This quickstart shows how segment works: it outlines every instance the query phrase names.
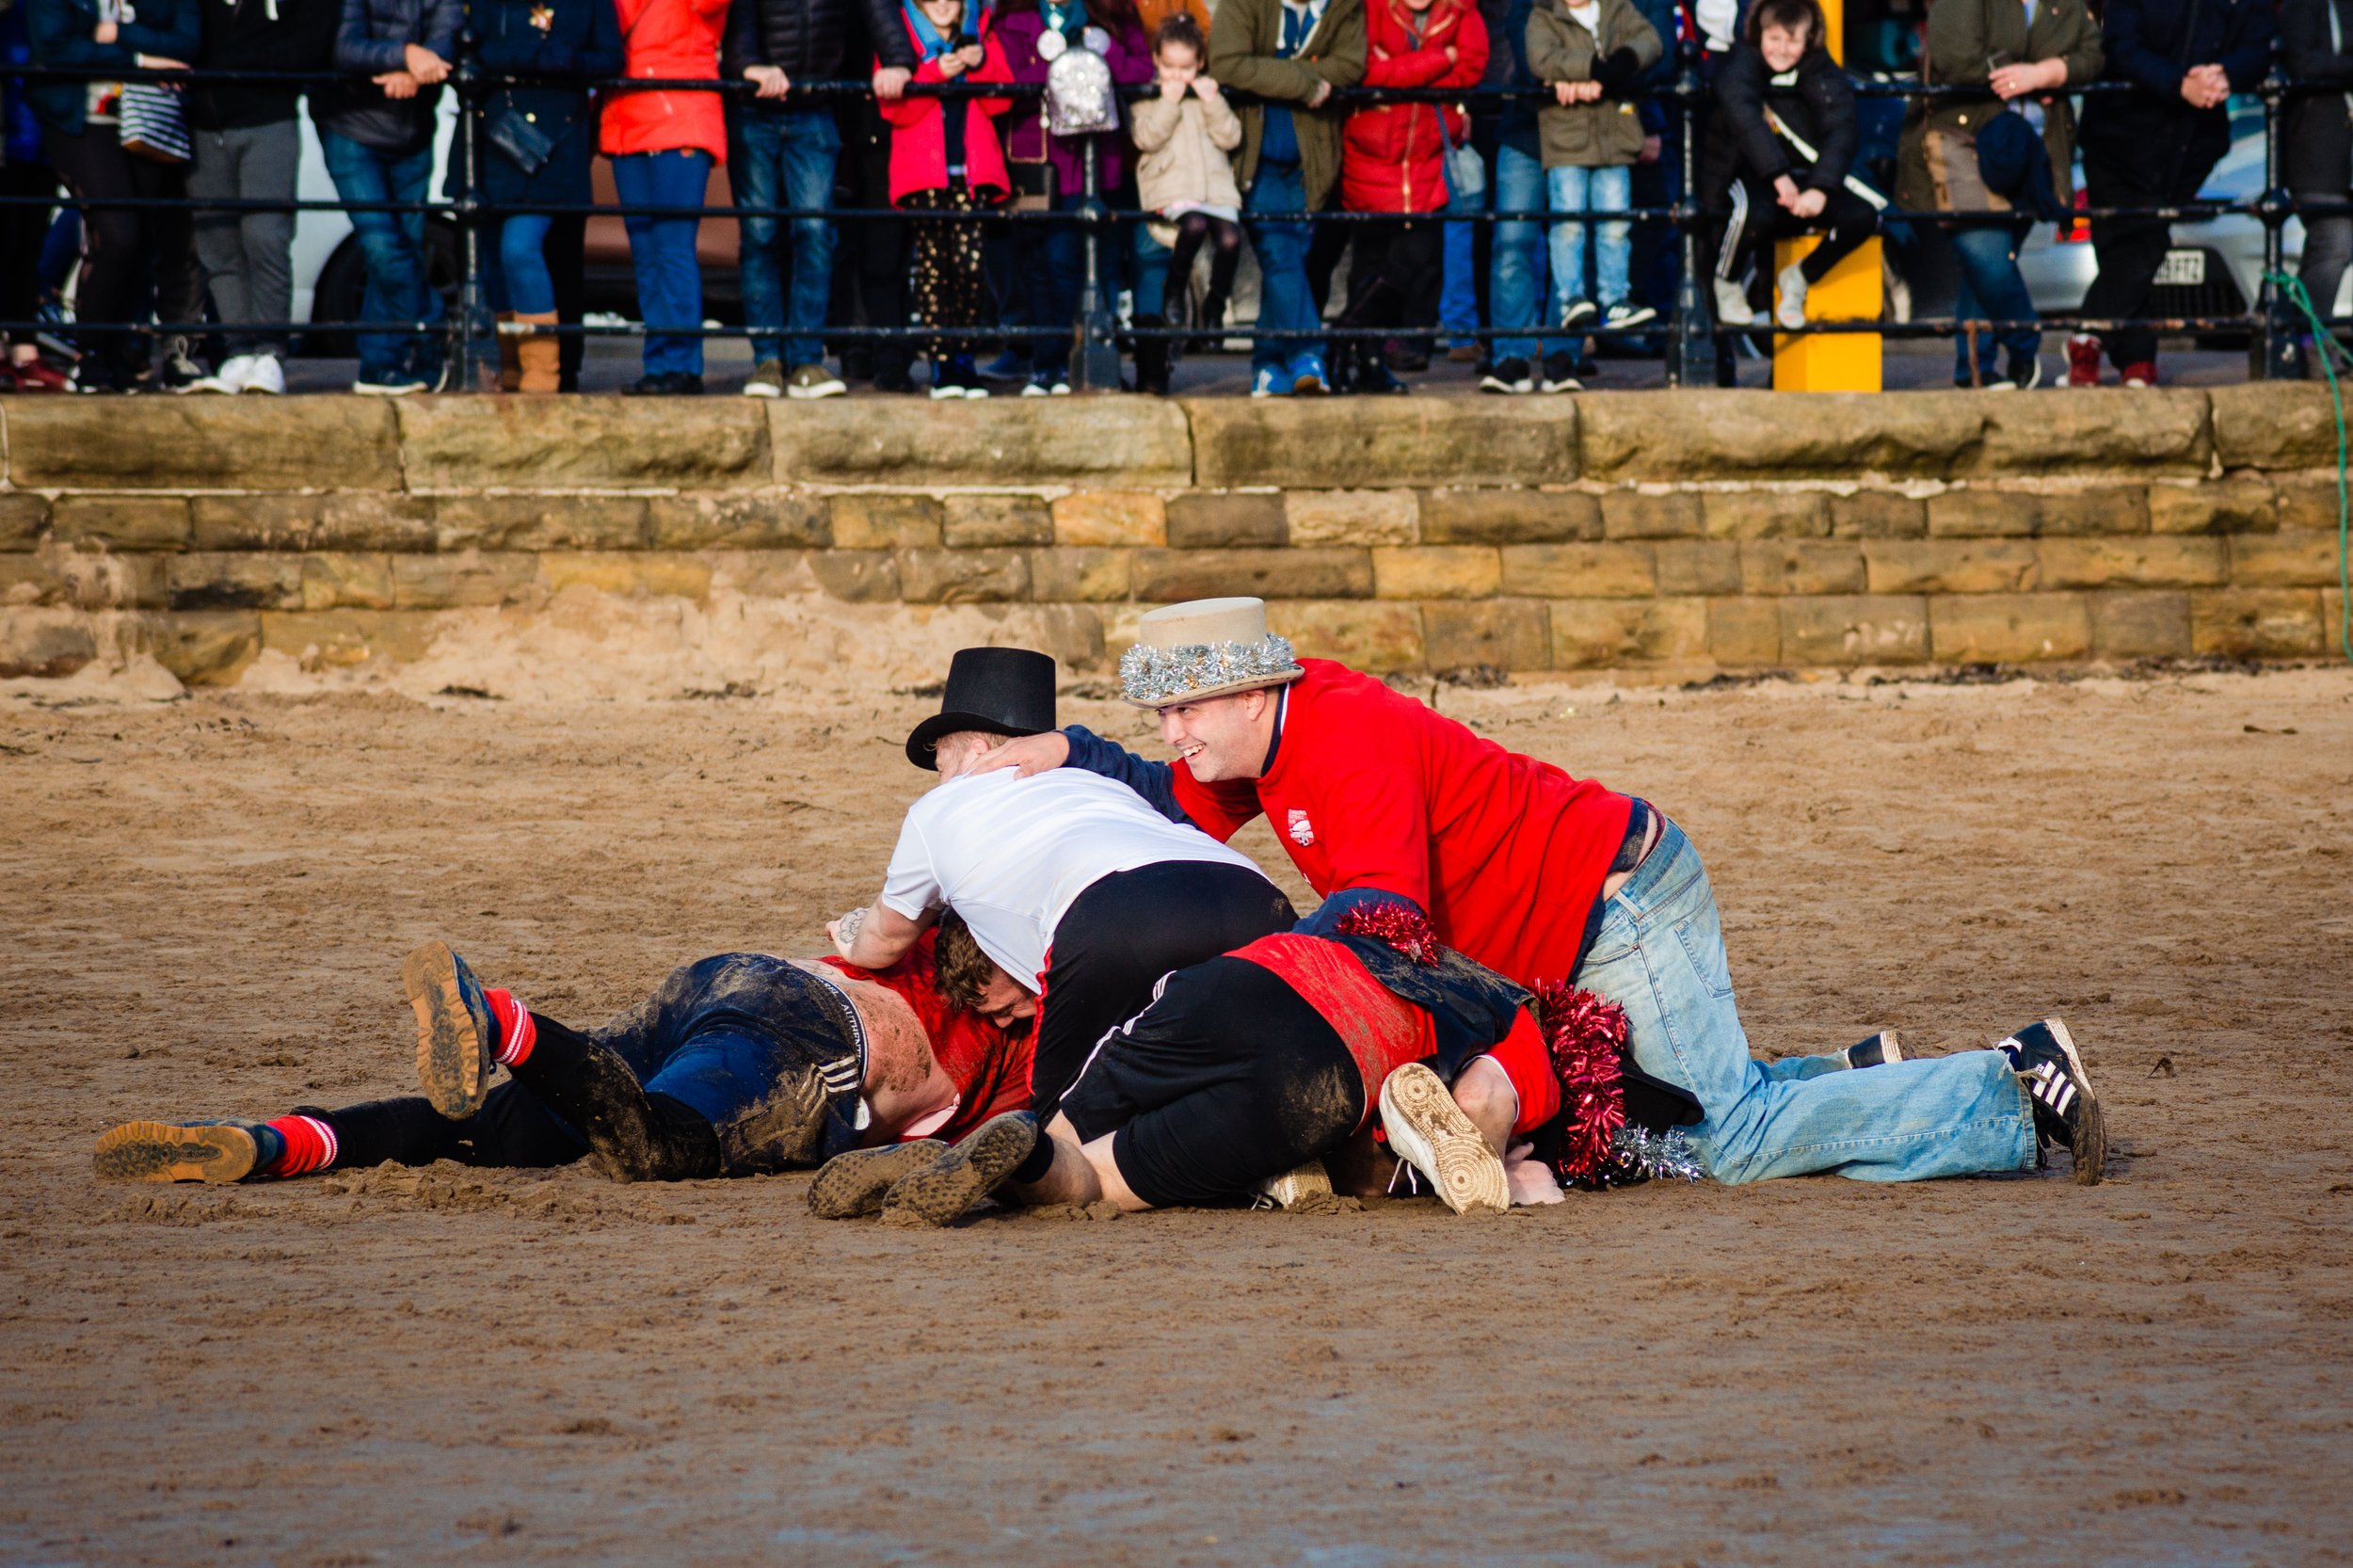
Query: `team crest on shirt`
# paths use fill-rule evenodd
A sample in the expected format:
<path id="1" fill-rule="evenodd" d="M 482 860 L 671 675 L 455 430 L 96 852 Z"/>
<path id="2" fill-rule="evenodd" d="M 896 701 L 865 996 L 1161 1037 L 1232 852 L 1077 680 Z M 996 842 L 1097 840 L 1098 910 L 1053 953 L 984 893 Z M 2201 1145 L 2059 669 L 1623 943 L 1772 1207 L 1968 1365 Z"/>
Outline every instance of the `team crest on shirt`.
<path id="1" fill-rule="evenodd" d="M 1302 808 L 1292 808 L 1288 812 L 1288 835 L 1293 841 L 1303 847 L 1312 846 L 1316 841 L 1315 831 L 1306 812 Z"/>

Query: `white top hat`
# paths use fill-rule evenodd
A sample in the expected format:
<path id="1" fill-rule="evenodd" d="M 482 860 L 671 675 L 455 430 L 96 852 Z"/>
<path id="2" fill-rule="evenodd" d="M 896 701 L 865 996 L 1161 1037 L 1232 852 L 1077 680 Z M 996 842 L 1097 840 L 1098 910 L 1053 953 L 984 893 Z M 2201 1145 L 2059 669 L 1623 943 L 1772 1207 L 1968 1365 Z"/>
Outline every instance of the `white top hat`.
<path id="1" fill-rule="evenodd" d="M 1124 696 L 1134 705 L 1157 709 L 1204 698 L 1287 683 L 1305 675 L 1288 640 L 1268 632 L 1263 600 L 1250 596 L 1191 600 L 1147 612 L 1139 621 L 1139 642 L 1125 653 L 1119 665 Z"/>

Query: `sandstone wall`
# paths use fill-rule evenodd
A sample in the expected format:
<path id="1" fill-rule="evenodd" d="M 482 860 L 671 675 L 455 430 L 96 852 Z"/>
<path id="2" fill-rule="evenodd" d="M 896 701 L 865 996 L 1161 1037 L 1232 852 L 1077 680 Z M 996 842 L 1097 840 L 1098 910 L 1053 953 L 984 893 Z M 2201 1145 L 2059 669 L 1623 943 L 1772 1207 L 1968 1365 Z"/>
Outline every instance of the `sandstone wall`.
<path id="1" fill-rule="evenodd" d="M 816 634 L 920 648 L 908 666 L 936 668 L 935 647 L 981 638 L 1044 645 L 1077 670 L 1104 668 L 1144 607 L 1201 594 L 1260 593 L 1300 648 L 1380 669 L 1640 667 L 1678 674 L 1771 666 L 2322 654 L 2337 616 L 2335 428 L 2325 388 L 2257 385 L 2205 391 L 1780 396 L 1766 392 L 1608 393 L 1545 399 L 1213 400 L 635 402 L 603 399 L 10 399 L 0 405 L 0 675 L 53 674 L 145 650 L 187 681 L 232 681 L 267 649 L 316 668 L 398 665 L 484 624 L 526 642 L 561 623 L 662 614 L 708 632 L 715 606 L 756 645 Z"/>

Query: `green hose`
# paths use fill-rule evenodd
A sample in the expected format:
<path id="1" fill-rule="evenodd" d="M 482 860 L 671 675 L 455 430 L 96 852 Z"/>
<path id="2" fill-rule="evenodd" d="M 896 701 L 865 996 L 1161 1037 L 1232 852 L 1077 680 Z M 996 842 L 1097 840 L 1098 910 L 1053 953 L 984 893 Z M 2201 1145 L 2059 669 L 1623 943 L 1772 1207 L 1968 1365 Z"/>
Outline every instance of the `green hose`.
<path id="1" fill-rule="evenodd" d="M 2353 354 L 2334 338 L 2298 278 L 2275 272 L 2265 276 L 2300 312 L 2310 327 L 2313 343 L 2331 394 L 2337 435 L 2337 485 L 2339 541 L 2340 609 L 2339 644 L 2344 656 L 2353 662 L 2353 571 L 2348 568 L 2348 532 L 2353 529 L 2353 507 L 2348 507 L 2347 429 L 2337 361 L 2342 359 L 2348 373 L 2353 373 Z"/>

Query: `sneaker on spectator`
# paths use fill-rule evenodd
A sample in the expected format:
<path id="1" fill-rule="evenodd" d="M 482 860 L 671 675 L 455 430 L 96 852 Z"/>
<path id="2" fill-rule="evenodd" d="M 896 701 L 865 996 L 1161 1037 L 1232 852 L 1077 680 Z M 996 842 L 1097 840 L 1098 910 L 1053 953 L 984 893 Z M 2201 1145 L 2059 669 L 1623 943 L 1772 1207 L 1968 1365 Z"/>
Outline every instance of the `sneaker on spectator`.
<path id="1" fill-rule="evenodd" d="M 1573 355 L 1563 351 L 1545 356 L 1543 363 L 1543 378 L 1540 390 L 1546 394 L 1583 390 L 1582 383 L 1576 377 L 1576 360 Z"/>
<path id="2" fill-rule="evenodd" d="M 236 390 L 242 393 L 282 395 L 287 389 L 281 362 L 275 354 L 265 352 L 251 356 L 243 375 L 236 383 Z"/>
<path id="3" fill-rule="evenodd" d="M 1065 396 L 1071 392 L 1066 372 L 1041 371 L 1033 374 L 1023 387 L 1021 395 L 1025 397 Z"/>
<path id="4" fill-rule="evenodd" d="M 2151 388 L 2159 385 L 2156 366 L 2153 360 L 2143 360 L 2125 366 L 2122 371 L 2122 385 L 2128 388 Z"/>
<path id="5" fill-rule="evenodd" d="M 1354 391 L 1367 395 L 1406 395 L 1411 390 L 1382 360 L 1372 359 L 1360 365 Z"/>
<path id="6" fill-rule="evenodd" d="M 782 396 L 785 391 L 785 370 L 780 360 L 776 359 L 764 359 L 760 360 L 742 389 L 742 394 L 747 397 L 775 398 Z"/>
<path id="7" fill-rule="evenodd" d="M 1745 285 L 1736 280 L 1718 278 L 1713 280 L 1713 294 L 1717 319 L 1720 324 L 1728 327 L 1747 327 L 1754 321 L 1754 312 L 1749 301 Z"/>
<path id="8" fill-rule="evenodd" d="M 964 397 L 964 388 L 952 362 L 944 359 L 932 360 L 929 396 L 936 401 L 956 399 Z"/>
<path id="9" fill-rule="evenodd" d="M 697 374 L 682 372 L 666 372 L 646 374 L 627 389 L 628 395 L 637 396 L 660 396 L 698 395 L 704 391 L 702 377 Z"/>
<path id="10" fill-rule="evenodd" d="M 1524 359 L 1513 357 L 1497 362 L 1482 376 L 1480 384 L 1481 391 L 1513 395 L 1530 393 L 1536 390 L 1529 362 Z"/>
<path id="11" fill-rule="evenodd" d="M 362 372 L 350 388 L 355 394 L 395 397 L 427 392 L 430 384 L 425 378 L 411 371 L 400 370 L 372 376 Z M 631 392 L 641 394 L 649 390 L 647 384 L 662 377 L 648 376 L 631 388 Z"/>
<path id="12" fill-rule="evenodd" d="M 1278 387 L 1279 374 L 1271 368 L 1262 368 L 1256 372 L 1250 395 L 1254 398 L 1266 398 L 1288 394 L 1288 388 Z"/>
<path id="13" fill-rule="evenodd" d="M 2090 334 L 2075 334 L 2069 339 L 2067 348 L 2069 366 L 2067 385 L 2072 388 L 2094 388 L 2100 384 L 2100 365 L 2103 350 L 2101 340 Z"/>
<path id="14" fill-rule="evenodd" d="M 1657 313 L 1655 308 L 1646 305 L 1620 302 L 1609 306 L 1603 314 L 1603 325 L 1607 329 L 1621 330 L 1636 328 L 1654 320 Z"/>
<path id="15" fill-rule="evenodd" d="M 992 381 L 1014 382 L 1026 381 L 1032 374 L 1031 356 L 1025 351 L 1008 347 L 986 364 L 979 367 L 978 373 L 982 378 Z"/>
<path id="16" fill-rule="evenodd" d="M 182 390 L 191 393 L 213 393 L 234 394 L 243 391 L 246 378 L 251 371 L 254 357 L 248 355 L 235 355 L 228 359 L 214 372 L 199 378 Z"/>
<path id="17" fill-rule="evenodd" d="M 789 398 L 799 400 L 813 400 L 847 394 L 848 388 L 843 380 L 831 373 L 821 363 L 811 362 L 795 366 L 786 383 L 785 392 Z"/>
<path id="18" fill-rule="evenodd" d="M 1805 306 L 1809 284 L 1801 266 L 1794 264 L 1780 270 L 1776 278 L 1779 298 L 1775 313 L 1776 322 L 1784 330 L 1795 331 L 1802 329 L 1806 324 Z"/>
<path id="19" fill-rule="evenodd" d="M 1985 391 L 2029 391 L 2041 386 L 2042 379 L 2042 367 L 2039 356 L 2022 356 L 2014 353 L 2009 358 L 2007 373 L 2003 377 L 1988 382 Z"/>
<path id="20" fill-rule="evenodd" d="M 1571 301 L 1563 307 L 1560 325 L 1563 328 L 1571 328 L 1595 317 L 1599 312 L 1593 302 L 1587 299 L 1579 298 Z"/>
<path id="21" fill-rule="evenodd" d="M 1305 353 L 1294 359 L 1289 367 L 1292 384 L 1290 390 L 1293 396 L 1318 396 L 1327 394 L 1331 389 L 1322 357 L 1316 353 Z"/>
<path id="22" fill-rule="evenodd" d="M 209 379 L 205 368 L 187 354 L 183 340 L 174 340 L 157 368 L 156 380 L 160 389 L 176 393 L 184 393 L 200 390 L 200 383 Z"/>

